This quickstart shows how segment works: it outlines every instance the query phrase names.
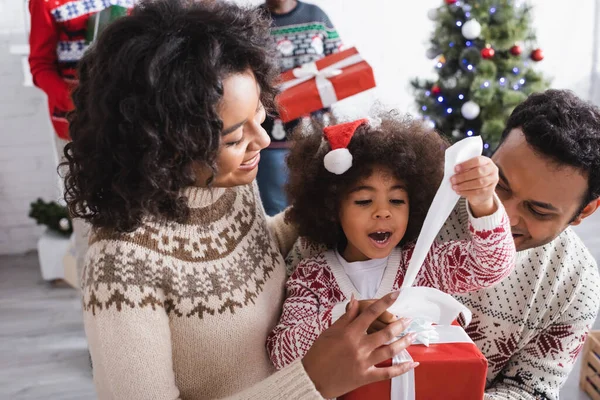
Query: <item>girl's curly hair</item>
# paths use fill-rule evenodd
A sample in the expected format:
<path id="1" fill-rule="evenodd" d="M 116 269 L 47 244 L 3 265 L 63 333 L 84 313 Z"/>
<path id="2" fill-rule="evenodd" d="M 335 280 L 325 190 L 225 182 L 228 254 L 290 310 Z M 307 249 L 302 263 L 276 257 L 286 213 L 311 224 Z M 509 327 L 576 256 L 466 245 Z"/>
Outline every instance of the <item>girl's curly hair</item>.
<path id="1" fill-rule="evenodd" d="M 425 127 L 421 121 L 398 117 L 394 112 L 381 114 L 382 124 L 378 127 L 363 125 L 357 129 L 348 147 L 353 157 L 353 166 L 343 175 L 335 175 L 325 169 L 323 160 L 330 147 L 321 133 L 295 132 L 295 140 L 288 158 L 288 166 L 290 173 L 287 191 L 292 208 L 288 213 L 288 219 L 298 225 L 300 235 L 315 243 L 322 244 L 331 249 L 346 240 L 339 221 L 339 207 L 342 199 L 360 179 L 370 176 L 376 166 L 388 169 L 396 178 L 406 183 L 409 196 L 409 219 L 406 233 L 400 244 L 402 245 L 417 238 L 430 205 L 443 176 L 444 152 L 449 143 L 432 129 Z"/>
<path id="2" fill-rule="evenodd" d="M 76 110 L 70 117 L 70 133 L 72 140 L 65 148 L 66 165 L 65 192 L 71 214 L 89 221 L 94 226 L 126 231 L 135 229 L 146 214 L 170 220 L 182 220 L 190 213 L 180 189 L 195 183 L 193 163 L 202 163 L 216 171 L 215 161 L 219 146 L 222 126 L 218 111 L 223 94 L 223 80 L 230 74 L 252 71 L 261 89 L 261 100 L 267 109 L 272 108 L 275 91 L 273 83 L 277 73 L 270 33 L 270 22 L 260 10 L 240 7 L 226 2 L 205 2 L 178 0 L 155 0 L 140 3 L 130 15 L 111 23 L 79 62 L 79 84 L 73 95 Z"/>

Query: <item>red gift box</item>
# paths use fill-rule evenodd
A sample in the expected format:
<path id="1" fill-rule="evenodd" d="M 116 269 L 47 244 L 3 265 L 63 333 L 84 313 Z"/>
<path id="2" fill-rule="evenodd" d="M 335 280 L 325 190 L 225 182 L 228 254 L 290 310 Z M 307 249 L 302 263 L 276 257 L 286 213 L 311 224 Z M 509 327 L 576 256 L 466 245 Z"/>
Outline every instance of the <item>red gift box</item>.
<path id="1" fill-rule="evenodd" d="M 286 123 L 302 116 L 329 106 L 338 101 L 359 93 L 363 92 L 376 86 L 372 68 L 367 62 L 362 59 L 356 48 L 352 48 L 333 54 L 315 62 L 306 64 L 299 68 L 287 71 L 281 75 L 280 93 L 276 99 L 281 120 Z"/>
<path id="2" fill-rule="evenodd" d="M 407 350 L 413 360 L 421 363 L 414 371 L 414 377 L 411 376 L 407 379 L 414 379 L 414 397 L 408 396 L 417 400 L 482 400 L 484 396 L 487 371 L 487 361 L 474 343 L 462 343 L 450 342 L 433 344 L 428 347 L 421 345 L 412 345 Z M 338 398 L 342 400 L 405 400 L 392 398 L 391 392 L 392 383 L 391 379 L 364 386 Z M 440 342 L 444 342 L 444 334 L 440 333 Z M 393 361 L 389 360 L 384 366 L 390 366 Z M 463 329 L 458 327 L 450 327 L 457 329 Z"/>

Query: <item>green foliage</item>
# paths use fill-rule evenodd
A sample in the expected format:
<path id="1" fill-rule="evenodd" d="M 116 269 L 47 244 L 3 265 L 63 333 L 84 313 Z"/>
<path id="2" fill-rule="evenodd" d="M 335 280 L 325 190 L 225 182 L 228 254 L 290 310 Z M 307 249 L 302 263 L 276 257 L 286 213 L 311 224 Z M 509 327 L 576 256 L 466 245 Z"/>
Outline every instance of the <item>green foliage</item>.
<path id="1" fill-rule="evenodd" d="M 504 123 L 516 105 L 525 99 L 529 94 L 547 89 L 550 82 L 533 69 L 536 62 L 530 59 L 531 51 L 536 48 L 535 36 L 530 26 L 530 6 L 515 4 L 516 0 L 462 0 L 453 5 L 443 3 L 437 10 L 436 26 L 430 41 L 432 49 L 440 55 L 435 62 L 438 79 L 432 80 L 412 79 L 416 102 L 424 117 L 433 121 L 437 129 L 454 141 L 464 138 L 467 132 L 482 136 L 487 146 L 486 153 L 490 153 L 498 143 Z M 473 18 L 481 24 L 481 33 L 477 39 L 469 40 L 462 35 L 462 25 Z M 468 101 L 473 101 L 480 106 L 481 111 L 478 117 L 472 120 L 465 119 L 461 113 L 461 106 Z M 482 50 L 489 45 L 496 53 L 489 59 L 482 58 Z M 523 52 L 519 55 L 511 54 L 511 47 L 519 45 Z M 433 86 L 439 87 L 440 94 L 431 93 Z"/>
<path id="2" fill-rule="evenodd" d="M 38 199 L 36 202 L 32 202 L 30 210 L 29 217 L 33 218 L 40 225 L 45 225 L 50 229 L 66 236 L 70 236 L 73 230 L 71 220 L 69 216 L 67 208 L 55 202 L 50 202 L 46 203 L 42 199 Z"/>

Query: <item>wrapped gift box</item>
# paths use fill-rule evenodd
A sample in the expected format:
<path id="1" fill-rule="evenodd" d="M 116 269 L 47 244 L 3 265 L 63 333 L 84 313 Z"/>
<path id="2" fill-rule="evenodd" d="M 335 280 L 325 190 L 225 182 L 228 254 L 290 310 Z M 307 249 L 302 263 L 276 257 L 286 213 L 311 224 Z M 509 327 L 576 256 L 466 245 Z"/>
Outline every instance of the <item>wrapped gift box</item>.
<path id="1" fill-rule="evenodd" d="M 364 386 L 339 398 L 345 400 L 482 400 L 484 395 L 487 371 L 487 361 L 476 346 L 459 326 L 441 326 L 436 329 L 440 336 L 439 343 L 432 343 L 429 347 L 419 344 L 412 345 L 407 350 L 413 360 L 420 363 L 416 369 L 398 378 L 397 385 L 408 393 L 401 395 L 392 395 L 392 380 L 383 381 Z M 389 360 L 384 366 L 390 366 L 393 360 Z"/>
<path id="2" fill-rule="evenodd" d="M 361 56 L 354 47 L 326 57 L 313 63 L 306 64 L 301 67 L 286 72 L 281 75 L 280 94 L 276 97 L 281 121 L 288 122 L 294 120 L 302 116 L 329 106 L 338 101 L 370 89 L 376 86 L 372 68 Z"/>
<path id="3" fill-rule="evenodd" d="M 89 16 L 86 32 L 86 43 L 89 44 L 95 40 L 98 36 L 110 23 L 119 18 L 128 14 L 129 10 L 128 8 L 116 5 L 113 5 Z"/>

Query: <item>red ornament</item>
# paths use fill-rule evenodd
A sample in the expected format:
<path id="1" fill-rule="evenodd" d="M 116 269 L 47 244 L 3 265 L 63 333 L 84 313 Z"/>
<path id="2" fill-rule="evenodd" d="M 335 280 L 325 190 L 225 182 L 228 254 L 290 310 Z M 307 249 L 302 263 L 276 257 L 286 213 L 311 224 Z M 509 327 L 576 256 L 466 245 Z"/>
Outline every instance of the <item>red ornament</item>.
<path id="1" fill-rule="evenodd" d="M 517 56 L 521 55 L 522 51 L 522 50 L 521 46 L 517 45 L 515 45 L 510 48 L 510 52 L 513 56 Z"/>
<path id="2" fill-rule="evenodd" d="M 456 0 L 445 0 L 446 4 L 451 5 L 455 4 L 458 1 Z"/>
<path id="3" fill-rule="evenodd" d="M 544 59 L 544 55 L 542 49 L 538 48 L 538 49 L 533 50 L 530 55 L 530 58 L 534 61 L 538 62 L 543 60 Z"/>
<path id="4" fill-rule="evenodd" d="M 490 59 L 494 57 L 495 53 L 495 51 L 493 48 L 489 47 L 485 47 L 485 48 L 481 50 L 481 54 L 482 58 L 486 59 Z"/>
<path id="5" fill-rule="evenodd" d="M 431 93 L 437 96 L 438 95 L 441 93 L 441 89 L 438 85 L 434 85 L 431 89 Z"/>

